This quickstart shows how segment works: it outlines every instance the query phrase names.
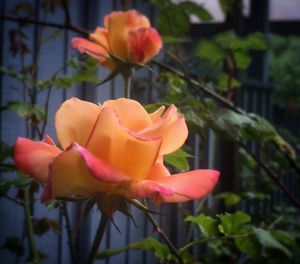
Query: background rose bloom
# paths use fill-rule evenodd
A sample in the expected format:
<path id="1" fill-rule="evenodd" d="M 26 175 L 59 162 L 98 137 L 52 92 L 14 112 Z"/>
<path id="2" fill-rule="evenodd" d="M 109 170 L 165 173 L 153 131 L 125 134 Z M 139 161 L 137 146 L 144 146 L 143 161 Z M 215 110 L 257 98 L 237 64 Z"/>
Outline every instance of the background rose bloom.
<path id="1" fill-rule="evenodd" d="M 55 122 L 57 136 L 63 150 L 57 148 L 52 140 L 48 135 L 42 142 L 37 142 L 24 138 L 18 138 L 15 147 L 15 162 L 17 167 L 33 178 L 46 183 L 43 195 L 44 200 L 62 197 L 87 197 L 95 194 L 104 193 L 130 198 L 141 198 L 150 196 L 157 202 L 180 202 L 203 197 L 212 190 L 218 180 L 219 172 L 214 170 L 196 170 L 184 173 L 171 175 L 163 163 L 163 155 L 170 153 L 181 147 L 187 138 L 188 132 L 184 117 L 178 113 L 176 108 L 173 104 L 165 111 L 164 105 L 149 115 L 137 101 L 126 99 L 108 100 L 101 106 L 73 98 L 64 102 L 56 113 Z"/>
<path id="2" fill-rule="evenodd" d="M 111 54 L 118 57 L 126 62 L 146 63 L 159 52 L 162 46 L 162 41 L 160 36 L 156 29 L 150 27 L 149 19 L 135 10 L 130 10 L 128 11 L 115 11 L 105 17 L 104 22 L 104 27 L 98 27 L 90 36 L 90 41 L 83 38 L 73 38 L 72 42 L 72 46 L 77 49 L 82 53 L 86 53 L 99 61 L 104 67 L 113 68 L 116 66 L 109 56 Z"/>

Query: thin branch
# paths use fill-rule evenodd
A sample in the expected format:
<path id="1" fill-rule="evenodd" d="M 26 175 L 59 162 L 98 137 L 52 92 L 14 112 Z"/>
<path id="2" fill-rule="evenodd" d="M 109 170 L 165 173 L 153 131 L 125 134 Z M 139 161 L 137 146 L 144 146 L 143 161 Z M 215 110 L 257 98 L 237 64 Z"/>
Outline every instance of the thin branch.
<path id="1" fill-rule="evenodd" d="M 0 168 L 3 167 L 1 168 L 10 169 L 16 169 L 16 166 L 14 164 L 10 164 L 0 163 Z"/>
<path id="2" fill-rule="evenodd" d="M 61 29 L 65 29 L 87 36 L 91 33 L 83 29 L 70 24 L 70 25 L 63 24 L 50 22 L 44 22 L 37 20 L 25 18 L 16 17 L 12 16 L 0 16 L 0 20 L 6 20 L 21 23 L 26 23 L 44 26 L 56 28 Z"/>
<path id="3" fill-rule="evenodd" d="M 144 213 L 151 223 L 155 231 L 160 235 L 167 245 L 171 251 L 175 256 L 180 264 L 183 264 L 183 261 L 175 246 L 174 245 L 164 231 L 158 224 L 152 215 L 149 211 L 147 206 L 144 205 L 146 210 L 143 210 Z"/>
<path id="4" fill-rule="evenodd" d="M 182 253 L 188 249 L 193 246 L 202 244 L 210 241 L 219 240 L 225 240 L 230 239 L 241 238 L 248 237 L 254 235 L 253 233 L 247 233 L 245 234 L 232 235 L 226 236 L 214 236 L 202 239 L 196 240 L 193 241 L 184 246 L 185 247 L 180 248 L 180 253 Z"/>
<path id="5" fill-rule="evenodd" d="M 74 240 L 73 239 L 71 225 L 69 214 L 67 208 L 66 203 L 64 200 L 61 204 L 61 207 L 63 215 L 65 218 L 66 222 L 66 226 L 68 238 L 68 240 L 70 252 L 72 263 L 75 263 L 76 259 L 75 250 Z"/>
<path id="6" fill-rule="evenodd" d="M 173 68 L 156 60 L 152 60 L 152 62 L 153 64 L 158 66 L 163 69 L 168 71 L 191 83 L 191 84 L 199 89 L 207 95 L 214 99 L 222 105 L 232 110 L 237 113 L 241 114 L 245 114 L 245 112 L 241 109 L 235 106 L 234 105 L 233 103 L 225 99 L 221 96 L 217 94 L 210 90 L 206 87 L 197 82 L 195 79 L 191 79 L 190 77 L 185 75 L 184 73 L 180 72 Z"/>
<path id="7" fill-rule="evenodd" d="M 300 204 L 299 199 L 298 201 L 296 197 L 294 197 L 282 181 L 280 176 L 274 172 L 249 149 L 246 145 L 241 142 L 237 141 L 237 145 L 238 144 L 255 160 L 258 164 L 270 177 L 277 185 L 289 199 L 299 210 L 300 208 Z"/>

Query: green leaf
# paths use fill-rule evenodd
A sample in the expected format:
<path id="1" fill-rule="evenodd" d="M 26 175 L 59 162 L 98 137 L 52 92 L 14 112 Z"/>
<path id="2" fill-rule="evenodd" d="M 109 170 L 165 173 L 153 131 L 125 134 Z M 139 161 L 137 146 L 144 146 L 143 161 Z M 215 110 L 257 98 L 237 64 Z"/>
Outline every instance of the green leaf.
<path id="1" fill-rule="evenodd" d="M 238 234 L 242 232 L 245 225 L 245 224 L 250 222 L 251 220 L 251 216 L 243 212 L 239 211 L 238 211 L 233 214 L 225 214 L 220 216 L 221 224 L 221 230 L 227 235 L 233 235 Z"/>
<path id="2" fill-rule="evenodd" d="M 54 220 L 46 218 L 37 218 L 33 219 L 33 225 L 34 233 L 40 236 L 44 234 L 50 230 L 54 231 L 57 235 L 61 234 L 61 228 L 58 222 Z"/>
<path id="3" fill-rule="evenodd" d="M 168 4 L 161 11 L 157 19 L 157 26 L 160 32 L 163 36 L 180 36 L 186 33 L 190 27 L 190 23 L 188 15 L 184 12 L 183 12 L 182 8 L 178 5 L 168 2 Z"/>
<path id="4" fill-rule="evenodd" d="M 248 254 L 253 258 L 255 258 L 259 257 L 260 249 L 259 245 L 256 239 L 253 238 L 253 236 L 245 236 L 247 237 L 235 238 L 234 240 L 236 247 L 241 251 Z"/>
<path id="5" fill-rule="evenodd" d="M 240 50 L 234 52 L 234 56 L 236 64 L 236 67 L 240 69 L 247 69 L 251 62 L 251 57 L 248 52 Z"/>
<path id="6" fill-rule="evenodd" d="M 185 220 L 185 221 L 189 221 L 193 223 L 198 225 L 199 228 L 206 238 L 207 237 L 211 237 L 218 233 L 218 227 L 217 220 L 212 218 L 213 217 L 205 216 L 202 212 L 201 214 L 195 217 L 193 216 L 188 216 Z"/>
<path id="7" fill-rule="evenodd" d="M 271 232 L 272 236 L 278 241 L 287 246 L 291 247 L 295 249 L 297 248 L 297 245 L 295 237 L 292 233 L 282 230 L 275 230 Z"/>
<path id="8" fill-rule="evenodd" d="M 219 73 L 218 80 L 217 89 L 220 91 L 228 91 L 229 88 L 231 89 L 240 87 L 241 85 L 241 83 L 235 78 L 231 78 L 230 83 L 229 82 L 229 75 L 226 73 L 221 73 L 220 75 Z M 229 86 L 230 84 L 230 87 Z"/>
<path id="9" fill-rule="evenodd" d="M 221 62 L 222 61 L 226 58 L 227 54 L 223 49 L 214 42 L 212 41 L 207 40 L 202 40 L 197 48 L 195 55 L 200 58 L 205 59 L 213 63 Z"/>
<path id="10" fill-rule="evenodd" d="M 205 21 L 207 22 L 212 21 L 213 18 L 210 12 L 201 5 L 194 2 L 190 2 L 186 1 L 187 2 L 181 2 L 179 5 L 180 8 L 189 15 L 192 14 L 197 16 L 200 20 Z"/>
<path id="11" fill-rule="evenodd" d="M 13 179 L 9 179 L 1 180 L 0 183 L 0 197 L 6 194 L 10 189 L 11 188 L 15 187 L 19 187 L 20 188 L 25 187 L 29 185 L 35 181 L 31 178 L 27 177 L 18 177 L 20 178 Z"/>
<path id="12" fill-rule="evenodd" d="M 241 201 L 241 197 L 235 193 L 229 192 L 224 192 L 219 194 L 218 195 L 217 193 L 216 198 L 223 199 L 226 208 L 230 208 L 236 205 Z"/>
<path id="13" fill-rule="evenodd" d="M 114 255 L 116 255 L 126 250 L 132 249 L 135 250 L 152 251 L 159 260 L 164 261 L 168 260 L 170 258 L 171 254 L 168 247 L 155 239 L 151 237 L 149 237 L 146 239 L 140 240 L 132 243 L 124 247 L 120 248 L 113 248 L 105 250 L 97 254 L 97 259 L 104 259 Z"/>
<path id="14" fill-rule="evenodd" d="M 182 171 L 186 171 L 189 170 L 189 166 L 187 158 L 192 157 L 192 156 L 183 150 L 182 149 L 178 149 L 178 150 L 172 153 L 168 154 L 164 156 L 164 160 L 169 164 Z"/>
<path id="15" fill-rule="evenodd" d="M 274 238 L 270 232 L 270 231 L 260 228 L 254 228 L 254 232 L 257 238 L 261 245 L 267 248 L 273 249 L 277 249 L 281 251 L 287 255 L 287 256 L 291 257 L 292 254 L 291 253 L 287 248 Z"/>
<path id="16" fill-rule="evenodd" d="M 7 107 L 7 109 L 14 110 L 18 113 L 19 116 L 26 119 L 30 119 L 34 121 L 45 121 L 47 117 L 45 111 L 42 107 L 36 105 L 32 106 L 32 105 L 28 103 L 14 102 L 8 102 Z"/>
<path id="17" fill-rule="evenodd" d="M 11 237 L 7 237 L 4 244 L 4 247 L 8 249 L 12 252 L 17 254 L 18 255 L 22 255 L 24 250 L 23 246 L 22 241 L 19 237 L 15 236 L 9 236 Z"/>
<path id="18" fill-rule="evenodd" d="M 8 158 L 13 157 L 13 151 L 14 147 L 12 146 L 7 145 L 6 143 L 0 140 L 0 150 L 1 148 L 0 157 L 0 161 L 1 163 L 7 159 Z"/>

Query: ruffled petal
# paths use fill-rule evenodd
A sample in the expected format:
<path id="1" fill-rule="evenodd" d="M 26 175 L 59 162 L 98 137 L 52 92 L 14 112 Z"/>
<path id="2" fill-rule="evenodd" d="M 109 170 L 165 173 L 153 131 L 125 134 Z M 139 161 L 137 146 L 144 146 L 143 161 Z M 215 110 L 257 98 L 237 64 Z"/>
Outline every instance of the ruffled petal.
<path id="1" fill-rule="evenodd" d="M 108 162 L 113 166 L 122 171 L 133 179 L 138 180 L 146 179 L 152 167 L 156 160 L 161 143 L 161 139 L 159 138 L 144 137 L 138 136 L 134 133 L 130 131 L 122 125 L 115 110 L 109 107 L 104 107 L 98 119 L 86 148 L 96 156 Z"/>
<path id="2" fill-rule="evenodd" d="M 102 109 L 101 107 L 89 102 L 83 101 L 74 97 L 64 102 L 56 113 L 55 120 L 55 124 L 57 136 L 63 148 L 64 149 L 70 145 L 74 141 L 83 146 L 86 144 L 91 131 Z"/>
<path id="3" fill-rule="evenodd" d="M 213 170 L 196 170 L 187 172 L 184 173 L 176 174 L 166 177 L 152 177 L 152 181 L 153 181 L 164 186 L 167 186 L 173 191 L 174 195 L 170 196 L 164 196 L 162 200 L 164 202 L 184 202 L 190 200 L 194 200 L 199 199 L 205 196 L 212 191 L 218 180 L 219 176 L 219 171 Z"/>
<path id="4" fill-rule="evenodd" d="M 110 164 L 104 160 L 97 157 L 84 148 L 75 143 L 73 143 L 74 148 L 77 150 L 85 162 L 90 174 L 93 176 L 98 180 L 103 181 L 101 182 L 115 183 L 127 181 L 131 180 L 132 179 L 123 172 L 114 167 Z"/>
<path id="5" fill-rule="evenodd" d="M 47 143 L 53 141 L 48 135 L 45 140 L 47 142 L 36 141 L 32 141 L 32 140 L 20 137 L 17 139 L 14 150 L 14 158 L 16 166 L 22 171 L 32 177 L 40 181 L 45 182 L 47 181 L 48 173 L 48 167 L 52 160 L 60 154 L 61 150 L 54 145 Z"/>
<path id="6" fill-rule="evenodd" d="M 141 63 L 146 63 L 152 58 L 159 53 L 159 52 L 162 47 L 162 41 L 159 33 L 153 28 L 148 28 L 138 27 L 140 28 L 136 28 L 129 31 L 129 60 L 131 61 L 135 61 Z"/>
<path id="7" fill-rule="evenodd" d="M 127 128 L 133 132 L 137 132 L 143 129 L 152 125 L 152 123 L 151 119 L 149 115 L 145 110 L 143 106 L 137 102 L 138 101 L 122 98 L 115 100 L 110 100 L 106 101 L 103 105 L 103 107 L 108 107 L 106 106 L 113 108 L 117 113 L 119 117 L 122 124 Z"/>
<path id="8" fill-rule="evenodd" d="M 172 104 L 168 109 L 157 122 L 153 125 L 139 132 L 140 135 L 147 136 L 162 136 L 162 144 L 159 155 L 163 155 L 171 153 L 176 150 L 180 148 L 184 143 L 188 135 L 188 129 L 186 125 L 185 120 L 183 116 L 177 112 L 177 108 Z"/>
<path id="9" fill-rule="evenodd" d="M 45 195 L 49 200 L 49 197 L 53 198 L 66 197 L 87 197 L 94 194 L 101 192 L 107 192 L 113 188 L 113 184 L 103 183 L 91 176 L 87 167 L 79 152 L 76 144 L 72 144 L 69 148 L 58 156 L 50 165 L 50 170 L 47 189 Z M 51 195 L 48 195 L 50 191 Z"/>

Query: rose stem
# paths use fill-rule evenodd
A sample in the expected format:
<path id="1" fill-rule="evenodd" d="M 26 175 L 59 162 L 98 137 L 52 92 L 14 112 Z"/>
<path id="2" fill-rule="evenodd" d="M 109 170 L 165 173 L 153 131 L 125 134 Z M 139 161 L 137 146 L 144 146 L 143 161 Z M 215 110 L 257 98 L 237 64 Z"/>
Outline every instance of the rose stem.
<path id="1" fill-rule="evenodd" d="M 129 75 L 125 76 L 124 75 L 125 85 L 125 98 L 130 98 L 130 91 L 131 89 L 132 77 Z"/>
<path id="2" fill-rule="evenodd" d="M 99 223 L 94 240 L 91 250 L 88 257 L 87 264 L 92 264 L 95 259 L 99 247 L 102 239 L 103 237 L 104 232 L 109 221 L 109 217 L 105 214 L 102 213 L 100 222 Z"/>
<path id="3" fill-rule="evenodd" d="M 31 252 L 33 259 L 33 263 L 38 263 L 40 262 L 36 247 L 34 238 L 34 234 L 32 222 L 32 217 L 30 211 L 30 186 L 28 187 L 26 187 L 24 191 L 24 208 L 25 216 L 27 224 L 28 239 L 29 245 L 30 243 Z"/>

